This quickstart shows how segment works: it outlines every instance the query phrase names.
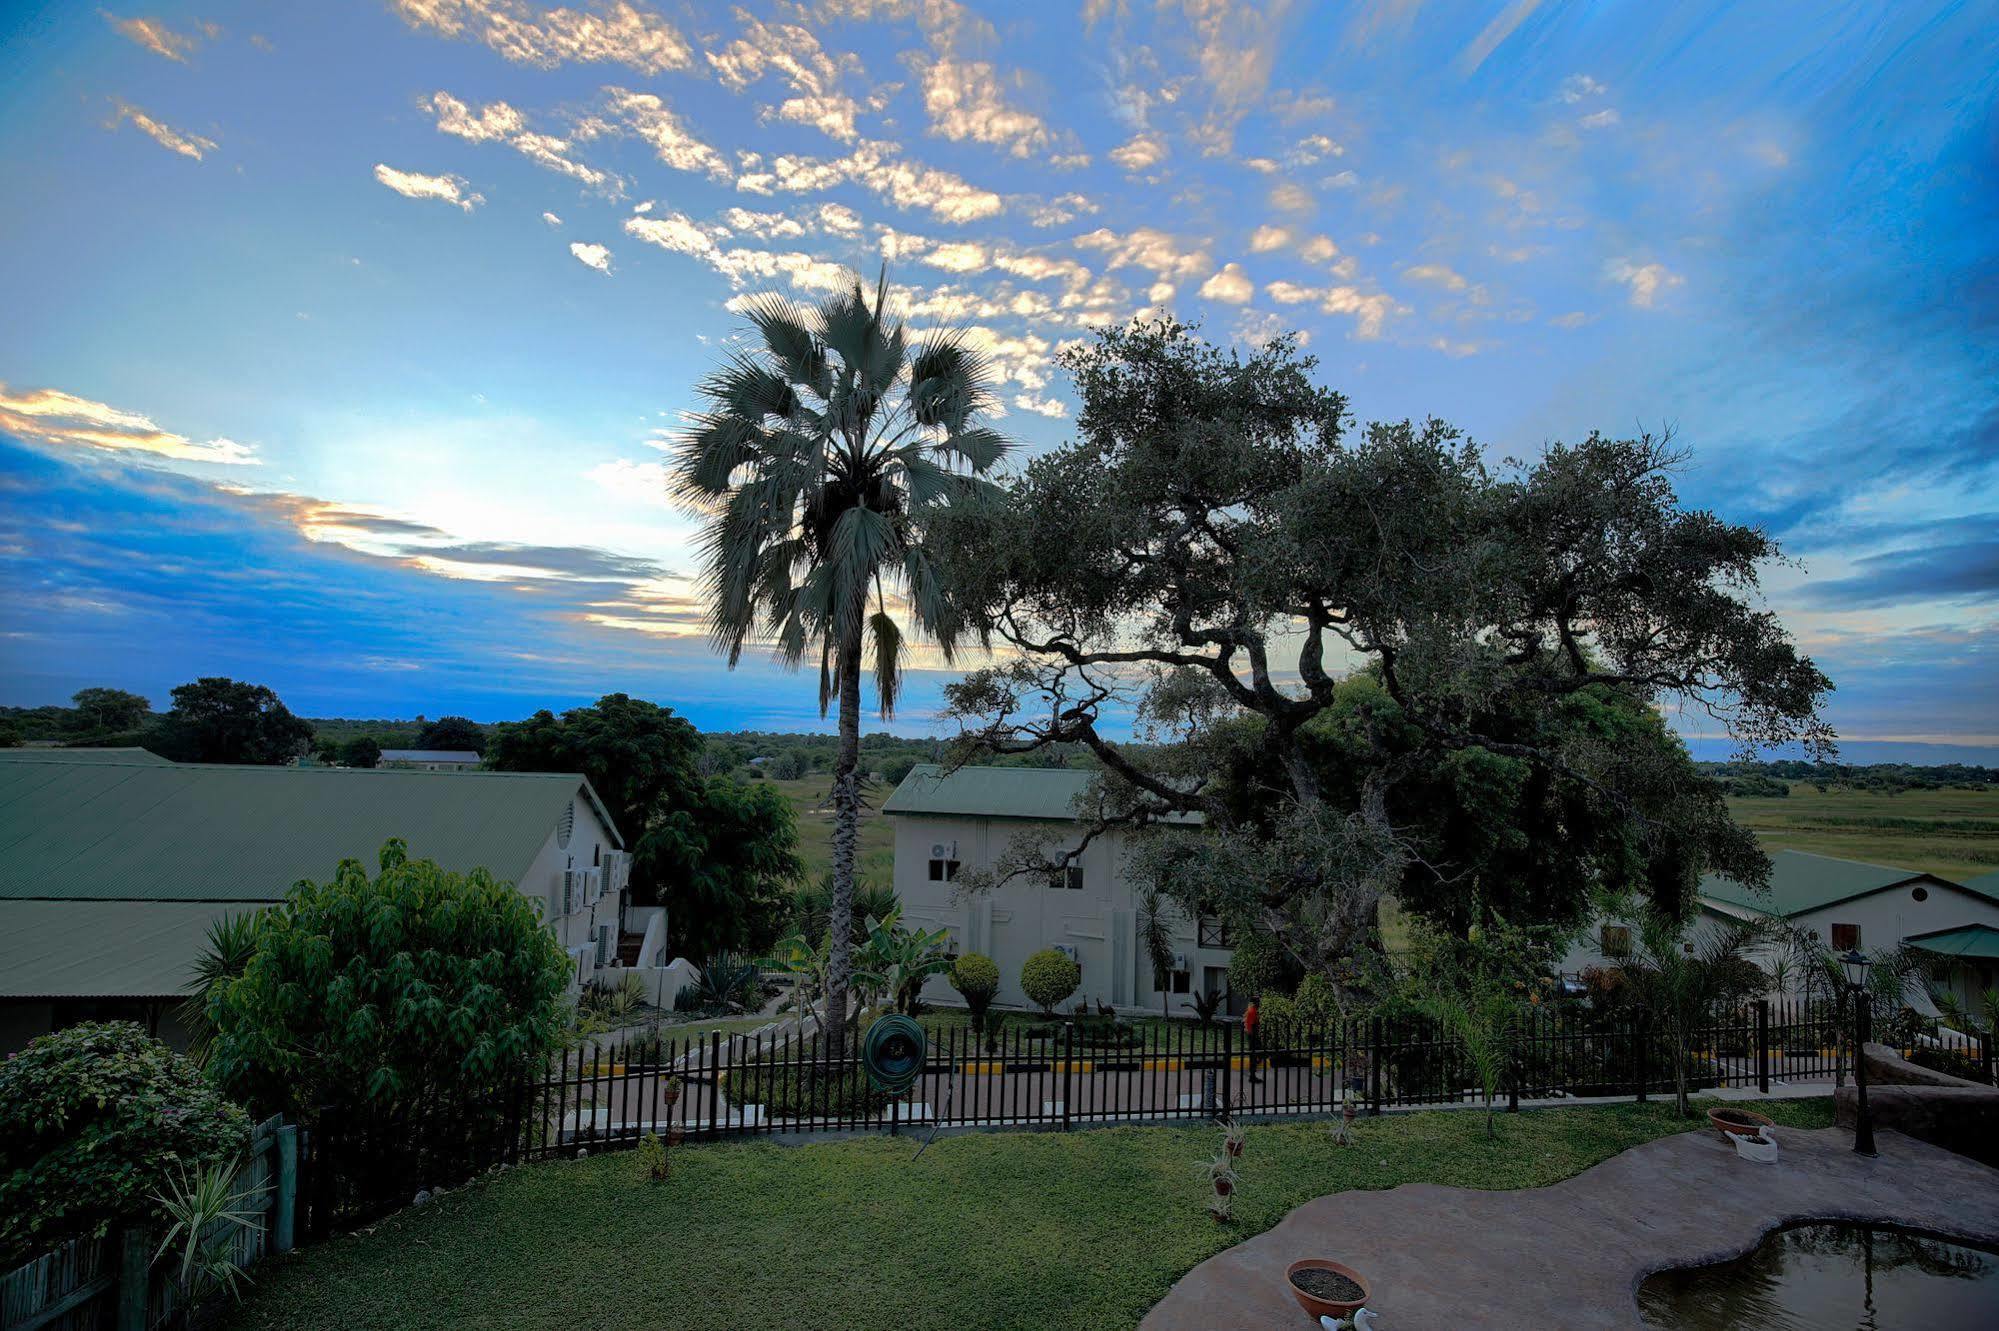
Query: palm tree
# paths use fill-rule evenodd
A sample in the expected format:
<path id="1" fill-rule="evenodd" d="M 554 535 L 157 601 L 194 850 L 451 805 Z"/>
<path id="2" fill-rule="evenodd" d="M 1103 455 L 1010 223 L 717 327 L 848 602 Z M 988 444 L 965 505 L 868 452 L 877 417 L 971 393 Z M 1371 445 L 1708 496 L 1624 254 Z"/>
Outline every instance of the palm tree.
<path id="1" fill-rule="evenodd" d="M 229 983 L 241 977 L 257 950 L 260 922 L 256 911 L 211 920 L 203 944 L 190 969 L 192 982 L 187 996 L 179 1006 L 178 1015 L 189 1036 L 188 1053 L 197 1063 L 205 1063 L 216 1032 L 209 1013 L 213 996 Z"/>
<path id="2" fill-rule="evenodd" d="M 1138 931 L 1142 948 L 1146 953 L 1162 997 L 1162 1018 L 1171 1019 L 1169 1011 L 1173 954 L 1170 907 L 1156 887 L 1145 887 L 1139 898 Z"/>
<path id="3" fill-rule="evenodd" d="M 1633 999 L 1661 1024 L 1672 1045 L 1678 1114 L 1688 1116 L 1689 1061 L 1697 1033 L 1710 1022 L 1716 1009 L 1762 992 L 1769 982 L 1749 956 L 1770 939 L 1771 927 L 1755 921 L 1717 921 L 1696 931 L 1690 944 L 1679 921 L 1654 913 L 1641 924 L 1639 953 L 1621 963 L 1618 968 Z"/>
<path id="4" fill-rule="evenodd" d="M 861 671 L 869 651 L 881 713 L 890 716 L 896 701 L 905 636 L 890 608 L 893 591 L 913 625 L 937 641 L 947 660 L 965 627 L 922 540 L 927 519 L 942 509 L 981 498 L 1009 445 L 980 419 L 993 404 L 987 367 L 959 334 L 943 333 L 914 346 L 904 325 L 888 312 L 885 268 L 872 298 L 859 281 L 810 309 L 775 294 L 754 298 L 745 312 L 756 336 L 698 386 L 705 408 L 676 443 L 671 464 L 674 492 L 704 519 L 702 580 L 712 637 L 733 668 L 751 637 L 769 642 L 788 667 L 818 655 L 822 715 L 837 700 L 839 737 L 832 793 L 835 815 L 826 1012 L 835 1058 L 844 1053 L 860 796 L 858 777 Z"/>

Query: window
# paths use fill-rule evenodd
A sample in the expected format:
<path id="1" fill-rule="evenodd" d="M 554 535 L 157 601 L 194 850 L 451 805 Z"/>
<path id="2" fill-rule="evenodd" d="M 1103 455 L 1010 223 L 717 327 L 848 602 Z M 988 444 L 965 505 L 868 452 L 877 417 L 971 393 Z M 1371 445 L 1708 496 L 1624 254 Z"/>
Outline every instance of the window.
<path id="1" fill-rule="evenodd" d="M 1230 932 L 1227 922 L 1218 917 L 1202 916 L 1198 922 L 1198 945 L 1202 947 L 1225 948 L 1232 947 Z"/>
<path id="2" fill-rule="evenodd" d="M 928 877 L 931 882 L 945 882 L 954 881 L 961 866 L 961 862 L 955 859 L 931 858 L 928 863 Z"/>
<path id="3" fill-rule="evenodd" d="M 1158 983 L 1162 977 L 1155 975 L 1155 988 L 1161 992 L 1173 994 L 1189 994 L 1191 987 L 1191 973 L 1186 969 L 1170 970 L 1164 974 L 1165 985 Z"/>
<path id="4" fill-rule="evenodd" d="M 1843 952 L 1857 950 L 1862 946 L 1860 925 L 1836 922 L 1830 925 L 1831 935 L 1831 945 L 1834 951 Z"/>
<path id="5" fill-rule="evenodd" d="M 1084 875 L 1082 867 L 1077 865 L 1071 865 L 1050 875 L 1048 885 L 1052 889 L 1082 890 L 1084 886 Z"/>
<path id="6" fill-rule="evenodd" d="M 1606 924 L 1600 928 L 1600 950 L 1606 958 L 1628 958 L 1632 953 L 1631 932 L 1629 926 Z"/>

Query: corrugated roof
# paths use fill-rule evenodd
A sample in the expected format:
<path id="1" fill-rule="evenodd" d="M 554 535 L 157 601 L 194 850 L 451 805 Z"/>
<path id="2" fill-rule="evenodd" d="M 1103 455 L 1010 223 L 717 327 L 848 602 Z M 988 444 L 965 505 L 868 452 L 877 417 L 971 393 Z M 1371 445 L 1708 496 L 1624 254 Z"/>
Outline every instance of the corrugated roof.
<path id="1" fill-rule="evenodd" d="M 415 749 L 383 749 L 380 754 L 380 760 L 386 762 L 445 762 L 477 765 L 482 761 L 480 755 L 473 751 L 458 751 Z"/>
<path id="2" fill-rule="evenodd" d="M 171 997 L 187 992 L 193 965 L 213 919 L 260 907 L 219 902 L 0 901 L 0 998 Z"/>
<path id="3" fill-rule="evenodd" d="M 11 761 L 0 765 L 0 899 L 56 898 L 173 901 L 273 901 L 302 878 L 325 879 L 344 857 L 370 864 L 384 841 L 401 836 L 412 852 L 458 872 L 482 866 L 501 878 L 519 880 L 580 786 L 616 840 L 617 832 L 586 780 L 577 775 L 192 765 L 163 765 Z"/>
<path id="4" fill-rule="evenodd" d="M 1090 770 L 967 765 L 946 774 L 938 764 L 920 764 L 913 768 L 881 808 L 886 814 L 989 817 L 1067 821 L 1087 815 L 1087 808 L 1082 799 L 1097 773 Z M 1179 815 L 1168 821 L 1199 822 L 1196 815 Z"/>
<path id="5" fill-rule="evenodd" d="M 1869 864 L 1787 849 L 1770 852 L 1772 867 L 1767 893 L 1755 893 L 1734 879 L 1712 874 L 1702 878 L 1698 893 L 1722 905 L 1742 907 L 1787 918 L 1919 879 L 1942 883 L 1950 881 L 1907 868 Z M 1976 894 L 1997 900 L 1994 894 L 1971 888 Z"/>
<path id="6" fill-rule="evenodd" d="M 1905 941 L 1911 945 L 1941 955 L 1993 960 L 1999 960 L 1999 928 L 1983 924 L 1971 924 L 1951 929 L 1911 936 Z"/>
<path id="7" fill-rule="evenodd" d="M 140 747 L 88 748 L 46 747 L 0 749 L 0 761 L 57 761 L 75 763 L 110 763 L 164 765 L 173 765 L 169 760 Z"/>
<path id="8" fill-rule="evenodd" d="M 1999 900 L 1999 871 L 1993 871 L 1964 881 L 1961 885 L 1982 895 Z"/>

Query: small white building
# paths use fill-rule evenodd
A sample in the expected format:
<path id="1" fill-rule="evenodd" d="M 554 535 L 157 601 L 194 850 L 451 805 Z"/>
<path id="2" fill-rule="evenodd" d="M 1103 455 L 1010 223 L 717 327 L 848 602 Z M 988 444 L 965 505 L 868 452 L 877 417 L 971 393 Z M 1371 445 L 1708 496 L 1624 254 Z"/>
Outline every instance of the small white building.
<path id="1" fill-rule="evenodd" d="M 1018 877 L 974 894 L 960 891 L 960 881 L 972 870 L 992 870 L 1015 838 L 1027 837 L 1051 855 L 1081 842 L 1079 807 L 1094 774 L 1068 769 L 966 766 L 946 774 L 933 763 L 916 766 L 882 806 L 895 825 L 894 890 L 911 927 L 949 930 L 954 950 L 989 955 L 1001 971 L 1000 1005 L 1031 1007 L 1019 984 L 1020 969 L 1030 954 L 1051 946 L 1068 951 L 1081 964 L 1082 982 L 1074 997 L 1137 1012 L 1159 1012 L 1164 1000 L 1177 1015 L 1187 1011 L 1193 992 L 1225 993 L 1230 943 L 1219 921 L 1173 916 L 1174 964 L 1161 989 L 1139 939 L 1138 898 L 1126 876 L 1127 839 L 1116 830 L 1090 841 L 1076 866 L 1057 876 Z M 925 986 L 924 1000 L 945 1006 L 962 1002 L 944 977 L 933 977 Z"/>
<path id="2" fill-rule="evenodd" d="M 381 845 L 402 838 L 411 854 L 460 873 L 481 867 L 532 897 L 573 962 L 575 983 L 622 978 L 631 962 L 644 979 L 663 961 L 666 923 L 662 909 L 628 909 L 625 890 L 631 860 L 595 791 L 579 774 L 473 773 L 458 778 L 428 771 L 172 764 L 150 756 L 108 762 L 95 751 L 36 750 L 0 761 L 0 1023 L 0 1051 L 73 1021 L 116 1016 L 138 1020 L 173 1042 L 173 1014 L 211 921 L 272 905 L 300 880 L 325 881 L 346 857 L 373 868 Z"/>
<path id="3" fill-rule="evenodd" d="M 478 753 L 471 751 L 420 749 L 383 749 L 378 760 L 377 767 L 417 770 L 461 772 L 479 770 L 482 760 Z"/>
<path id="4" fill-rule="evenodd" d="M 1698 889 L 1699 919 L 1688 934 L 1727 920 L 1779 920 L 1814 937 L 1838 953 L 1894 948 L 1905 943 L 1935 953 L 1946 971 L 1941 983 L 1967 1001 L 1999 981 L 1999 882 L 1992 876 L 1966 884 L 1903 868 L 1863 863 L 1793 850 L 1771 851 L 1772 869 L 1767 892 L 1756 892 L 1720 874 L 1704 877 Z M 1612 963 L 1628 954 L 1637 941 L 1637 920 L 1610 916 L 1598 920 L 1562 961 L 1567 974 Z M 1756 958 L 1768 969 L 1774 956 L 1766 954 Z"/>

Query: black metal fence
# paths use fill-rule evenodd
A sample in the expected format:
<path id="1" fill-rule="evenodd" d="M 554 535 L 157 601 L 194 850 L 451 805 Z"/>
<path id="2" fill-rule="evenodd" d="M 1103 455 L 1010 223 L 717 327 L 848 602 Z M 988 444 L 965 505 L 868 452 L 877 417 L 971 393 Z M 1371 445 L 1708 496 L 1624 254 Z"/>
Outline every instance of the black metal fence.
<path id="1" fill-rule="evenodd" d="M 858 1060 L 857 1038 L 836 1058 L 824 1033 L 782 1029 L 681 1040 L 665 1030 L 628 1033 L 570 1051 L 521 1097 L 520 1130 L 505 1158 L 528 1159 L 632 1145 L 649 1133 L 673 1140 L 821 1131 L 928 1131 L 932 1126 L 1065 1129 L 1084 1124 L 1330 1114 L 1351 1103 L 1361 1109 L 1477 1102 L 1484 1094 L 1465 1046 L 1435 1023 L 1416 1016 L 1360 1018 L 1309 1030 L 1266 1030 L 1253 1040 L 1238 1025 L 1080 1017 L 1046 1022 L 1011 1014 L 995 1035 L 974 1031 L 959 1012 L 922 1017 L 931 1032 L 926 1068 L 908 1093 L 892 1098 L 871 1087 Z M 1676 1090 L 1675 1039 L 1641 1010 L 1598 1014 L 1576 1004 L 1526 1008 L 1511 1038 L 1497 1095 L 1506 1102 L 1667 1096 Z M 1688 1034 L 1688 1088 L 1770 1089 L 1784 1083 L 1844 1079 L 1851 1062 L 1846 1013 L 1831 1003 L 1760 1002 L 1713 1013 Z M 1994 1082 L 1991 1041 L 1900 1018 L 1876 1025 L 1876 1035 L 1956 1074 Z"/>

